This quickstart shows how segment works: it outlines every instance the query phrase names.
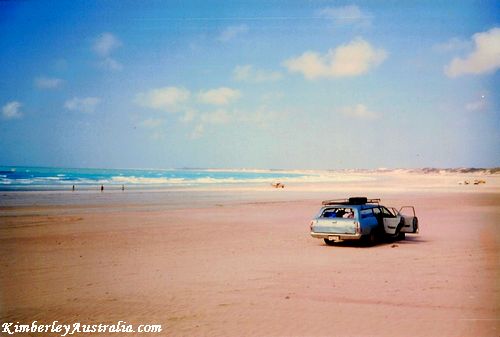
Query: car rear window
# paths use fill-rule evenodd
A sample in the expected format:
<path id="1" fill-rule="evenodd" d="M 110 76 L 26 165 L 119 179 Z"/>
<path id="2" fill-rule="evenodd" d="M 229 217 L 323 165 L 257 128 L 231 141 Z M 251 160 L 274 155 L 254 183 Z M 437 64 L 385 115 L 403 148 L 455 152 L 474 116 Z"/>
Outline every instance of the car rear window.
<path id="1" fill-rule="evenodd" d="M 350 208 L 342 207 L 334 207 L 330 208 L 326 208 L 322 213 L 321 216 L 323 218 L 354 218 L 355 214 L 354 209 Z"/>

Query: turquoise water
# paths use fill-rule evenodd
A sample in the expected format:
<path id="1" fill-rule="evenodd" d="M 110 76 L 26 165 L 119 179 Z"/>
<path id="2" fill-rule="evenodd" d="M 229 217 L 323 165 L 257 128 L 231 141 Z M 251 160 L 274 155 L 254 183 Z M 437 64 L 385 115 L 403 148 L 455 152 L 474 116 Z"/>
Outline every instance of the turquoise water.
<path id="1" fill-rule="evenodd" d="M 269 183 L 277 181 L 303 180 L 307 175 L 282 171 L 264 170 L 219 170 L 185 169 L 160 170 L 154 169 L 85 169 L 63 168 L 22 167 L 0 166 L 0 190 L 22 190 L 55 189 L 67 188 L 72 186 L 89 188 L 98 185 L 110 185 L 121 187 L 121 185 L 143 187 L 152 186 L 191 186 L 211 184 L 262 183 Z"/>

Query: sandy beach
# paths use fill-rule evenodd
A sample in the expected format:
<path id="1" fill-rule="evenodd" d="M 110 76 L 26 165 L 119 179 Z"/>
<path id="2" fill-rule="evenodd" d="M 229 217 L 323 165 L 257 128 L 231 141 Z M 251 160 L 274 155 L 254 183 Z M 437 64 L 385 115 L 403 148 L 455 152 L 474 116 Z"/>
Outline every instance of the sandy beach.
<path id="1" fill-rule="evenodd" d="M 500 214 L 500 177 L 496 175 L 479 177 L 487 182 L 483 185 L 458 185 L 459 181 L 476 178 L 469 175 L 387 174 L 372 175 L 364 182 L 290 184 L 283 189 L 238 185 L 163 190 L 89 191 L 2 192 L 0 199 L 0 321 L 29 324 L 34 321 L 50 325 L 53 321 L 88 324 L 126 322 L 130 324 L 161 324 L 163 332 L 149 335 L 175 336 L 500 336 L 500 237 L 498 225 Z M 331 247 L 309 236 L 309 222 L 319 209 L 322 199 L 354 196 L 382 197 L 382 204 L 392 206 L 415 205 L 420 222 L 420 234 L 407 236 L 407 240 L 381 243 L 371 248 L 347 243 Z M 26 336 L 56 336 L 60 334 L 43 333 Z"/>

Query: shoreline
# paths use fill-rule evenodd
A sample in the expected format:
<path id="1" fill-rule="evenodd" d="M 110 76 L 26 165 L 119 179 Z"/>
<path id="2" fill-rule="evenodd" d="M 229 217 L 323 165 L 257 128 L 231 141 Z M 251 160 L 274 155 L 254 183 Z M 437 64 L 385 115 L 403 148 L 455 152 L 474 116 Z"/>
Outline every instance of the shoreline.
<path id="1" fill-rule="evenodd" d="M 368 183 L 381 180 L 393 180 L 419 177 L 425 180 L 431 180 L 434 182 L 442 180 L 451 185 L 451 179 L 455 179 L 457 184 L 466 180 L 472 183 L 476 180 L 490 179 L 496 182 L 500 181 L 500 174 L 488 174 L 450 173 L 426 173 L 404 172 L 384 172 L 380 173 L 345 173 L 328 176 L 307 176 L 309 179 L 300 179 L 288 178 L 282 179 L 266 178 L 265 181 L 250 181 L 221 182 L 217 181 L 201 183 L 190 182 L 171 184 L 156 184 L 152 183 L 148 184 L 134 183 L 129 184 L 119 183 L 72 184 L 34 185 L 36 184 L 24 185 L 16 185 L 9 188 L 8 184 L 0 185 L 0 192 L 33 191 L 62 191 L 71 190 L 73 184 L 80 191 L 87 191 L 98 190 L 102 184 L 107 190 L 121 190 L 122 184 L 128 190 L 159 190 L 192 189 L 205 189 L 223 187 L 223 188 L 234 187 L 260 187 L 268 186 L 274 182 L 279 181 L 285 184 L 298 186 L 310 184 L 337 184 L 360 183 Z"/>
<path id="2" fill-rule="evenodd" d="M 344 185 L 352 182 L 366 184 L 376 181 L 384 180 L 393 181 L 407 177 L 414 181 L 417 176 L 425 181 L 430 181 L 434 187 L 440 179 L 450 184 L 451 179 L 456 179 L 456 183 L 468 181 L 472 184 L 476 180 L 490 179 L 496 182 L 500 181 L 500 175 L 495 169 L 401 169 L 387 170 L 383 169 L 373 170 L 231 170 L 219 170 L 207 169 L 202 172 L 264 173 L 273 174 L 277 172 L 287 175 L 295 176 L 271 177 L 258 177 L 238 178 L 232 177 L 220 178 L 212 177 L 189 178 L 164 177 L 114 176 L 107 180 L 97 180 L 93 182 L 69 181 L 61 180 L 57 177 L 47 177 L 42 179 L 54 179 L 53 183 L 38 184 L 34 183 L 17 183 L 3 175 L 0 185 L 0 193 L 6 192 L 29 191 L 27 192 L 60 191 L 71 190 L 73 185 L 79 191 L 88 191 L 99 190 L 102 185 L 106 191 L 121 190 L 122 186 L 128 190 L 146 191 L 157 190 L 174 190 L 197 189 L 205 190 L 213 188 L 231 189 L 245 187 L 249 188 L 262 187 L 276 182 L 280 182 L 286 185 L 298 186 L 324 184 L 337 184 Z"/>

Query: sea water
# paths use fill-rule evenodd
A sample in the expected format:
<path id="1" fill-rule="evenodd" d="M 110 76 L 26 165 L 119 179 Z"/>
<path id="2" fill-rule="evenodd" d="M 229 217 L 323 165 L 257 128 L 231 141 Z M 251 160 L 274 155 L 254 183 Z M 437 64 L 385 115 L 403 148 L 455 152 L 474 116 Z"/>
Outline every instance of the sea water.
<path id="1" fill-rule="evenodd" d="M 27 190 L 68 188 L 74 186 L 82 188 L 102 185 L 123 186 L 188 186 L 210 184 L 261 183 L 269 183 L 304 179 L 307 175 L 291 172 L 267 170 L 224 170 L 202 169 L 104 169 L 82 168 L 58 168 L 36 167 L 22 167 L 0 166 L 0 190 Z"/>

